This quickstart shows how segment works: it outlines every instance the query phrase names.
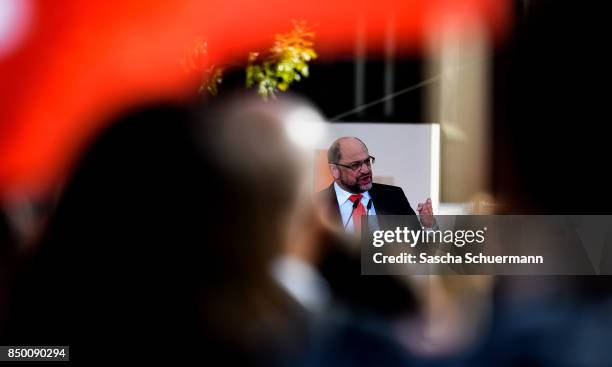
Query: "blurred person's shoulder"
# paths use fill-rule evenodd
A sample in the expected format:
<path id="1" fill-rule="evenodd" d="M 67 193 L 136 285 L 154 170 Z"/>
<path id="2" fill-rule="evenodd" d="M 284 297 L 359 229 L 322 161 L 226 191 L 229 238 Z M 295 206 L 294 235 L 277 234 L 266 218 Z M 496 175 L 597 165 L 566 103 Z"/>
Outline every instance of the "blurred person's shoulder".
<path id="1" fill-rule="evenodd" d="M 332 183 L 328 185 L 323 189 L 319 191 L 315 194 L 315 199 L 318 201 L 329 201 L 331 197 L 332 198 L 335 198 L 336 195 L 334 187 L 334 183 L 332 181 Z"/>
<path id="2" fill-rule="evenodd" d="M 332 182 L 323 189 L 317 192 L 317 195 L 325 195 L 326 193 L 333 192 L 334 190 L 334 182 Z"/>

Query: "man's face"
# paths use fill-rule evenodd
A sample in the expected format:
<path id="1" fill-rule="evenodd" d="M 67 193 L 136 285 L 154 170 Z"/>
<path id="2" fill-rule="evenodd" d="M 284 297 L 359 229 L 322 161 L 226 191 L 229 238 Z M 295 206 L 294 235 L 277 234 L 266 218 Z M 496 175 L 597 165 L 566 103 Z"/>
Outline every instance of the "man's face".
<path id="1" fill-rule="evenodd" d="M 332 165 L 332 174 L 335 180 L 343 189 L 352 193 L 361 193 L 372 189 L 372 169 L 363 163 L 360 168 L 356 170 L 347 167 L 336 165 Z M 354 139 L 347 139 L 342 141 L 340 145 L 341 155 L 340 164 L 348 166 L 357 162 L 363 162 L 369 158 L 369 153 L 365 145 L 358 140 Z"/>

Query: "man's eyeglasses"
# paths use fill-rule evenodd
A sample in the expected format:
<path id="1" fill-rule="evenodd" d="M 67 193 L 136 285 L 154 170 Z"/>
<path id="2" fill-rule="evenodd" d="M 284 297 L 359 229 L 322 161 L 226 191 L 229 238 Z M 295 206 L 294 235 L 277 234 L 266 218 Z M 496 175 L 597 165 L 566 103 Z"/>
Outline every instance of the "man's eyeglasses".
<path id="1" fill-rule="evenodd" d="M 345 167 L 350 169 L 353 171 L 357 171 L 361 169 L 361 167 L 365 164 L 368 168 L 372 167 L 370 166 L 375 163 L 375 158 L 374 156 L 370 156 L 365 160 L 361 161 L 353 162 L 347 165 L 343 164 L 330 162 L 332 164 L 339 166 Z"/>

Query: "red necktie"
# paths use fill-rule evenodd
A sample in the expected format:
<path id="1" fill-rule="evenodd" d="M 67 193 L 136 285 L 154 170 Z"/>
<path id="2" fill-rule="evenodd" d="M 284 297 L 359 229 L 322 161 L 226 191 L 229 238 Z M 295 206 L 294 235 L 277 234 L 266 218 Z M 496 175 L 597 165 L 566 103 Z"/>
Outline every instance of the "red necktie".
<path id="1" fill-rule="evenodd" d="M 353 217 L 354 229 L 356 233 L 360 233 L 362 217 L 366 215 L 366 211 L 365 208 L 361 202 L 360 200 L 359 203 L 355 209 L 353 211 Z M 349 197 L 349 200 L 353 203 L 355 203 L 355 201 L 359 200 L 364 196 L 361 194 L 354 194 Z"/>

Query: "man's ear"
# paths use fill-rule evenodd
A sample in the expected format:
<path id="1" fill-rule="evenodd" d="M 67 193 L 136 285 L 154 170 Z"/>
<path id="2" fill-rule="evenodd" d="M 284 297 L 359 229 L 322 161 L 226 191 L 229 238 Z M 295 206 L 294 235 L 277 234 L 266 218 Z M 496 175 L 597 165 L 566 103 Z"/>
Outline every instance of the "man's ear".
<path id="1" fill-rule="evenodd" d="M 340 173 L 339 168 L 335 165 L 331 164 L 329 165 L 331 174 L 334 179 L 334 180 L 338 180 L 340 177 Z"/>

